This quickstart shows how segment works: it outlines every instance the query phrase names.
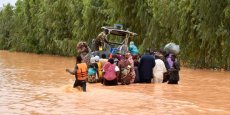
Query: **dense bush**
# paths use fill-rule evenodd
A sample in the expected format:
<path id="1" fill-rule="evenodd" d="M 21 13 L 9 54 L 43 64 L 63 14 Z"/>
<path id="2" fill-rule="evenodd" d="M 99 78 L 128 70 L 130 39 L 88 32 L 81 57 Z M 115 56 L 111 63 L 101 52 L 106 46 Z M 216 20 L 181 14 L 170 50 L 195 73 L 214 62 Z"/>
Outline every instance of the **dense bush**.
<path id="1" fill-rule="evenodd" d="M 62 55 L 75 55 L 75 46 L 78 41 L 86 41 L 90 42 L 101 30 L 100 26 L 111 25 L 118 23 L 123 24 L 126 28 L 139 34 L 139 36 L 133 39 L 143 53 L 144 48 L 161 49 L 166 43 L 173 42 L 180 45 L 181 49 L 180 56 L 181 60 L 191 67 L 210 68 L 223 68 L 229 71 L 230 67 L 230 0 L 18 0 L 14 8 L 8 4 L 0 11 L 0 49 L 30 52 L 55 54 Z"/>

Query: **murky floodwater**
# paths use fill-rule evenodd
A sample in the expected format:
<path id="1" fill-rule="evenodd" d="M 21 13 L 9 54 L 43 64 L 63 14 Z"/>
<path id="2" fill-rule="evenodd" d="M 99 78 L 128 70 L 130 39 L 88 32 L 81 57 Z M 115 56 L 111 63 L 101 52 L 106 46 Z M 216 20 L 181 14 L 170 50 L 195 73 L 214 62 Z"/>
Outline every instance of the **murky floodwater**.
<path id="1" fill-rule="evenodd" d="M 183 68 L 180 73 L 181 79 L 179 85 L 157 84 L 134 84 L 126 86 L 103 86 L 100 84 L 87 84 L 87 88 L 88 92 L 84 93 L 72 88 L 72 85 L 75 77 L 65 72 L 65 68 L 73 68 L 75 62 L 74 58 L 59 57 L 57 56 L 41 55 L 22 53 L 15 53 L 4 51 L 0 51 L 0 114 L 79 114 L 151 114 L 149 115 L 158 114 L 230 114 L 230 72 L 220 72 L 205 70 L 195 70 Z"/>

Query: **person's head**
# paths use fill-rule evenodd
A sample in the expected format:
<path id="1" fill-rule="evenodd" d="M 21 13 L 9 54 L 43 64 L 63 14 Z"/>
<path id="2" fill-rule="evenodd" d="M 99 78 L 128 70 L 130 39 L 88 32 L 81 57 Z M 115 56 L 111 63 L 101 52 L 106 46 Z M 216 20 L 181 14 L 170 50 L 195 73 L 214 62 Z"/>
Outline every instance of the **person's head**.
<path id="1" fill-rule="evenodd" d="M 98 62 L 100 58 L 99 56 L 95 56 L 94 59 L 95 57 L 95 62 Z"/>
<path id="2" fill-rule="evenodd" d="M 164 57 L 167 53 L 162 47 L 159 51 Z"/>
<path id="3" fill-rule="evenodd" d="M 138 62 L 140 58 L 139 55 L 133 55 L 132 57 L 134 61 L 134 62 Z"/>
<path id="4" fill-rule="evenodd" d="M 170 56 L 169 52 L 168 54 L 167 52 L 164 56 L 165 58 L 166 56 L 166 58 Z"/>
<path id="5" fill-rule="evenodd" d="M 76 48 L 77 52 L 80 53 L 88 53 L 89 51 L 88 44 L 85 42 L 78 42 Z"/>
<path id="6" fill-rule="evenodd" d="M 101 32 L 96 38 L 96 39 L 103 40 L 104 39 L 106 35 L 105 32 Z"/>
<path id="7" fill-rule="evenodd" d="M 130 53 L 126 53 L 125 55 L 125 59 L 127 59 L 132 55 Z"/>
<path id="8" fill-rule="evenodd" d="M 102 54 L 101 56 L 104 60 L 106 58 L 106 54 Z"/>
<path id="9" fill-rule="evenodd" d="M 123 57 L 120 53 L 117 57 L 118 60 L 120 61 Z"/>
<path id="10" fill-rule="evenodd" d="M 130 45 L 134 45 L 134 42 L 132 41 L 131 40 Z"/>
<path id="11" fill-rule="evenodd" d="M 164 57 L 162 53 L 158 52 L 154 52 L 155 58 L 158 59 L 163 59 Z"/>
<path id="12" fill-rule="evenodd" d="M 90 63 L 89 68 L 93 68 L 93 65 L 91 64 Z"/>
<path id="13" fill-rule="evenodd" d="M 115 54 L 113 55 L 112 56 L 113 59 L 117 58 L 117 55 Z"/>
<path id="14" fill-rule="evenodd" d="M 153 53 L 157 51 L 154 50 L 152 50 L 149 52 L 151 53 L 149 54 L 154 56 L 155 54 Z"/>
<path id="15" fill-rule="evenodd" d="M 145 52 L 146 53 L 150 54 L 148 53 L 150 53 L 150 49 L 148 47 Z"/>
<path id="16" fill-rule="evenodd" d="M 81 63 L 82 61 L 82 57 L 80 55 L 76 57 L 76 63 Z"/>
<path id="17" fill-rule="evenodd" d="M 137 60 L 138 59 L 138 55 L 133 55 L 132 58 L 133 60 Z"/>
<path id="18" fill-rule="evenodd" d="M 176 59 L 177 58 L 176 55 L 172 54 L 171 56 L 171 60 L 174 62 Z"/>
<path id="19" fill-rule="evenodd" d="M 115 59 L 112 58 L 108 59 L 108 63 L 109 62 L 112 64 L 114 64 L 114 60 Z"/>
<path id="20" fill-rule="evenodd" d="M 155 54 L 155 59 L 160 59 L 160 56 L 156 55 Z"/>

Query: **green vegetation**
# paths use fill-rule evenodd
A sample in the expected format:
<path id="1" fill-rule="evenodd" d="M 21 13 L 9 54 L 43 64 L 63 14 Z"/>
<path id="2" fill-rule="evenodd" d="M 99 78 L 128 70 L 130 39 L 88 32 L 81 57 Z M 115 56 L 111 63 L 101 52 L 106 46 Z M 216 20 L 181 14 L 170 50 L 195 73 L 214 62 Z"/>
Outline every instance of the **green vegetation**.
<path id="1" fill-rule="evenodd" d="M 174 42 L 180 45 L 181 50 L 180 55 L 181 60 L 187 65 L 191 67 L 206 68 L 223 68 L 230 71 L 230 0 L 18 0 L 15 7 L 13 7 L 8 4 L 0 12 L 0 49 L 39 53 L 45 53 L 63 55 L 75 55 L 75 46 L 78 41 L 87 41 L 90 43 L 92 38 L 95 38 L 101 30 L 100 27 L 117 23 L 123 24 L 126 28 L 139 34 L 134 40 L 142 52 L 146 48 L 159 49 L 169 42 Z"/>

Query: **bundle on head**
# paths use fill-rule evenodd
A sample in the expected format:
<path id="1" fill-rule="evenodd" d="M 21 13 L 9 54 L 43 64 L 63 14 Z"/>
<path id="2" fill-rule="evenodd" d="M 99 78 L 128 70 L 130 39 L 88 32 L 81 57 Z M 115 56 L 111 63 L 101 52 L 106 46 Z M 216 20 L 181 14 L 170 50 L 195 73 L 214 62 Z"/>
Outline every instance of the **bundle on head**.
<path id="1" fill-rule="evenodd" d="M 84 52 L 89 53 L 89 48 L 86 42 L 78 42 L 77 46 L 76 47 L 77 52 L 82 53 Z"/>
<path id="2" fill-rule="evenodd" d="M 165 45 L 164 50 L 166 53 L 178 54 L 180 52 L 180 48 L 178 44 L 177 46 L 175 43 L 169 43 Z"/>

